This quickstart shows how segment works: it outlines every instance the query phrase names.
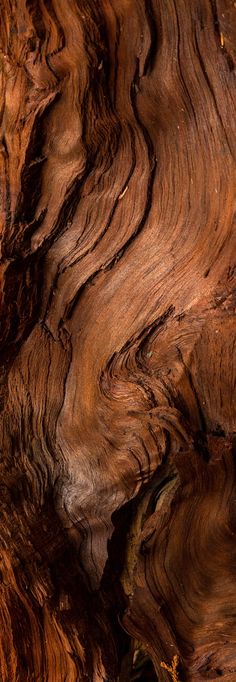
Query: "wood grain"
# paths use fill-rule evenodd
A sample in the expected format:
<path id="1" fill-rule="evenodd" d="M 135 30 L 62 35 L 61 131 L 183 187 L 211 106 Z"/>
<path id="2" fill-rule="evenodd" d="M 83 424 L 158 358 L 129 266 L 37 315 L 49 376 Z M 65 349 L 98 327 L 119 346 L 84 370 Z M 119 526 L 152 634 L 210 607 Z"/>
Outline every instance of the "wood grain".
<path id="1" fill-rule="evenodd" d="M 1 122 L 0 173 L 1 246 L 0 375 L 1 435 L 0 488 L 0 682 L 129 681 L 140 644 L 151 658 L 160 681 L 167 682 L 175 655 L 181 682 L 223 678 L 225 682 L 236 682 L 235 425 L 235 332 L 236 291 L 235 246 L 235 113 L 236 3 L 229 0 L 2 0 L 0 12 L 0 100 Z"/>

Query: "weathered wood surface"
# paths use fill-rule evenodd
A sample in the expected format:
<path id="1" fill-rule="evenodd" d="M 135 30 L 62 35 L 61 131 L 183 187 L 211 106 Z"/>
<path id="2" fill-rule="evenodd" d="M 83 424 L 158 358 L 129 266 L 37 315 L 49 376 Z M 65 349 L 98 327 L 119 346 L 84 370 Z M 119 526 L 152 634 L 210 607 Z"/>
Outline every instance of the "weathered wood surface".
<path id="1" fill-rule="evenodd" d="M 229 0 L 1 0 L 1 332 L 0 597 L 0 682 L 127 681 L 132 658 L 140 642 L 152 659 L 160 681 L 169 682 L 172 674 L 160 664 L 171 665 L 174 655 L 179 656 L 178 678 L 183 682 L 222 678 L 226 682 L 236 681 L 236 578 L 235 373 L 235 232 L 233 224 L 235 205 L 235 108 L 236 2 Z"/>

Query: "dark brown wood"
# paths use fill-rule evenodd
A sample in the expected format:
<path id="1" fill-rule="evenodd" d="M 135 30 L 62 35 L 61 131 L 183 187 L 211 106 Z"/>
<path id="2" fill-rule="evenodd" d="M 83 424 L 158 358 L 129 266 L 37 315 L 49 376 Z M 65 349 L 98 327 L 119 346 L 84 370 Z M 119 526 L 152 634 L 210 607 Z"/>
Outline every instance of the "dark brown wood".
<path id="1" fill-rule="evenodd" d="M 1 146 L 0 153 L 1 267 L 0 393 L 1 419 L 0 507 L 0 682 L 125 682 L 152 677 L 150 658 L 161 682 L 199 682 L 206 679 L 236 682 L 236 613 L 235 336 L 235 103 L 236 3 L 231 0 L 1 0 Z"/>

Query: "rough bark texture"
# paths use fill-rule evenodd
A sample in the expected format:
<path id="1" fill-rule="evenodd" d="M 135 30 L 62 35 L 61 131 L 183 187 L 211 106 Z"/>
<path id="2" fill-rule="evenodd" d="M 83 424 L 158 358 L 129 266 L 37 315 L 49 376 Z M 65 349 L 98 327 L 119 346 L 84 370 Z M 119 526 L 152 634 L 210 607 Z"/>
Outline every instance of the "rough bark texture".
<path id="1" fill-rule="evenodd" d="M 236 680 L 236 552 L 235 393 L 236 281 L 234 228 L 236 3 L 231 0 L 1 0 L 1 313 L 0 608 L 0 682 L 123 681 L 138 678 L 138 663 L 147 651 L 160 681 Z"/>

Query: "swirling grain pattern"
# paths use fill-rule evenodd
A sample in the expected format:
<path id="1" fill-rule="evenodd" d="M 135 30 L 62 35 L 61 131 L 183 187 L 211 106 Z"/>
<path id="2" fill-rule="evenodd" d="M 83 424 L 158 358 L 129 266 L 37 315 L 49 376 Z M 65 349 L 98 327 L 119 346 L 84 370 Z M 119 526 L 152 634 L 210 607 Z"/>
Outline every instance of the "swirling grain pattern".
<path id="1" fill-rule="evenodd" d="M 179 664 L 174 673 L 184 682 L 223 678 L 227 682 L 236 681 L 236 520 L 235 429 L 236 338 L 235 197 L 235 113 L 236 3 L 229 0 L 1 0 L 1 92 L 0 205 L 1 217 L 1 343 L 0 578 L 0 681 L 5 682 L 77 682 L 128 682 L 134 644 L 138 639 L 151 657 L 160 681 L 170 681 L 173 660 Z"/>

